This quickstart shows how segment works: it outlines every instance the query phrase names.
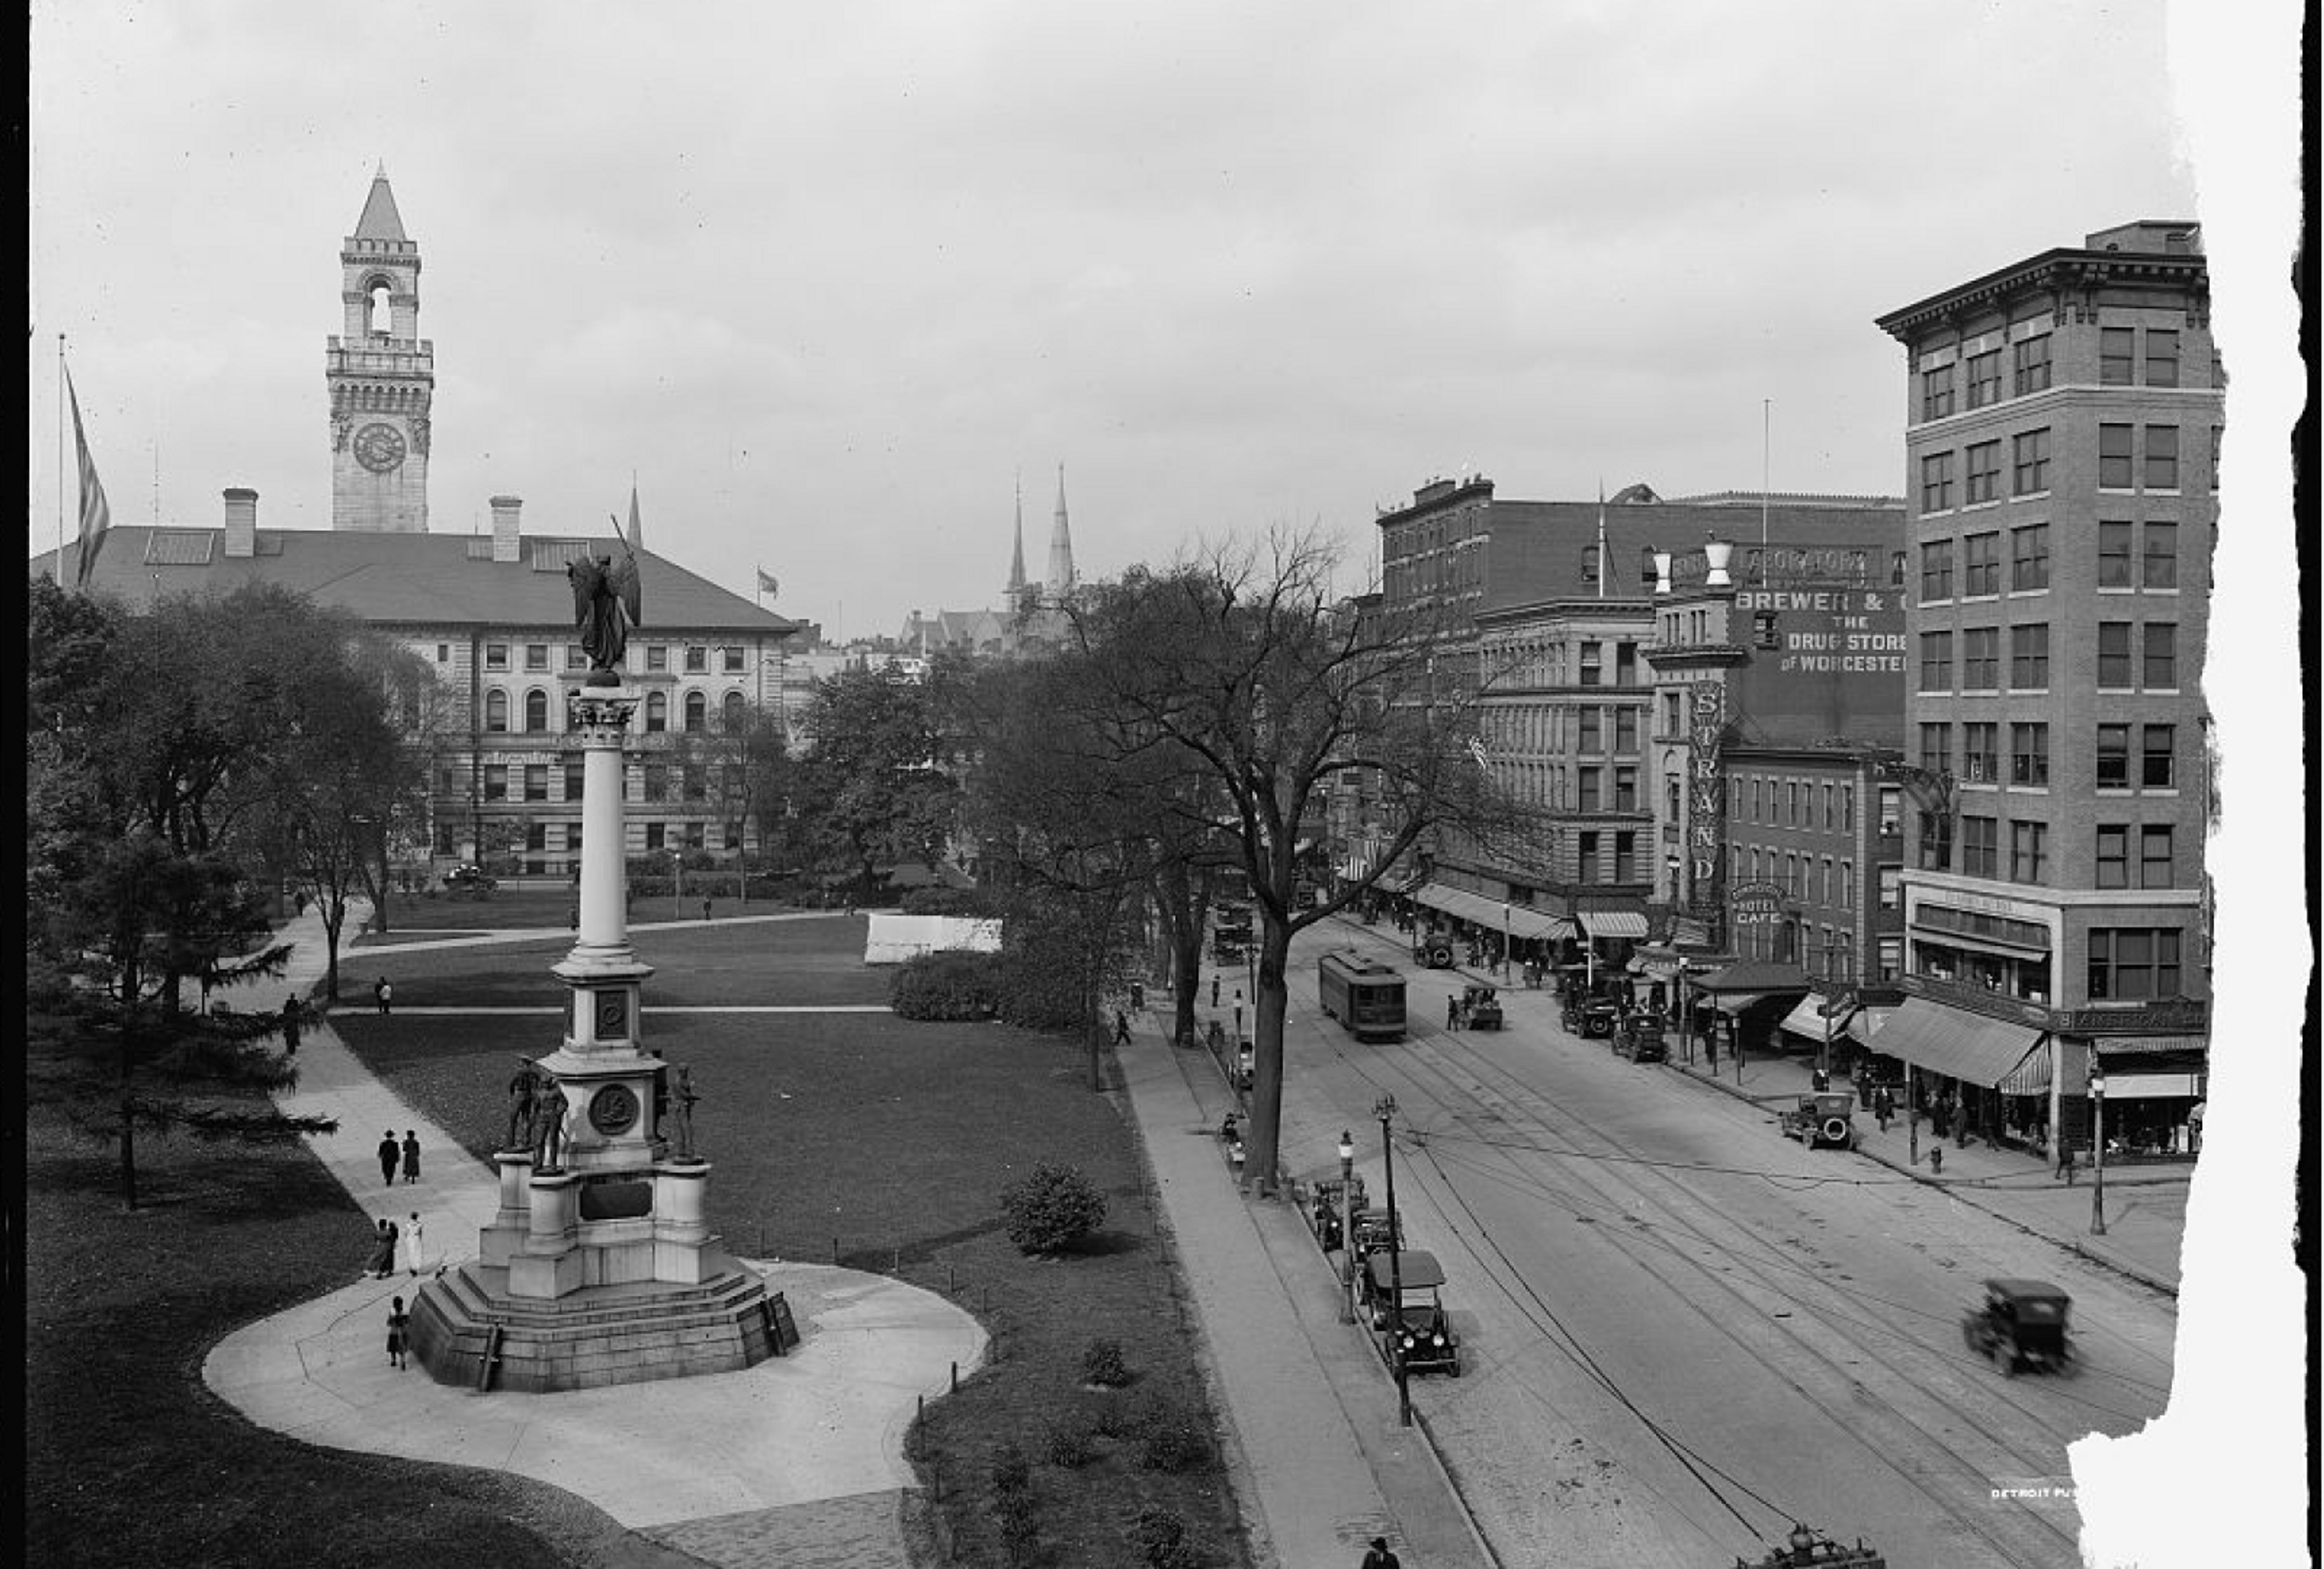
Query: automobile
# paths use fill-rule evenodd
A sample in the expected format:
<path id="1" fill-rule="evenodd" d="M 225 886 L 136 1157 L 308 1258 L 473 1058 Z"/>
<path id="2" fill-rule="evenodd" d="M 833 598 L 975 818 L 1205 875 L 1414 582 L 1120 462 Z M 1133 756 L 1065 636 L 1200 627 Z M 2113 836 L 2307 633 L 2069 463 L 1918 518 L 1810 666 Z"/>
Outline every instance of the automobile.
<path id="1" fill-rule="evenodd" d="M 1446 1278 L 1441 1265 L 1432 1253 L 1417 1251 L 1382 1251 L 1372 1254 L 1367 1261 L 1361 1289 L 1370 1327 L 1379 1334 L 1380 1352 L 1392 1371 L 1400 1368 L 1406 1372 L 1442 1371 L 1458 1378 L 1460 1371 L 1457 1340 L 1441 1300 L 1440 1289 Z"/>
<path id="2" fill-rule="evenodd" d="M 1785 1138 L 1799 1138 L 1807 1148 L 1831 1147 L 1845 1149 L 1852 1148 L 1858 1137 L 1852 1121 L 1853 1093 L 1827 1091 L 1802 1094 L 1781 1113 L 1780 1129 Z"/>
<path id="3" fill-rule="evenodd" d="M 1622 1020 L 1615 1031 L 1610 1045 L 1615 1053 L 1635 1062 L 1658 1062 L 1667 1060 L 1667 1051 L 1663 1020 L 1650 1012 L 1637 1011 Z"/>
<path id="4" fill-rule="evenodd" d="M 462 863 L 447 870 L 443 875 L 443 881 L 447 891 L 457 893 L 472 893 L 480 896 L 493 891 L 497 886 L 497 881 L 475 863 Z"/>
<path id="5" fill-rule="evenodd" d="M 1398 1241 L 1402 1241 L 1400 1219 L 1392 1223 L 1389 1211 L 1379 1208 L 1367 1208 L 1355 1211 L 1351 1223 L 1353 1257 L 1360 1261 L 1389 1245 L 1391 1232 Z"/>
<path id="6" fill-rule="evenodd" d="M 1454 948 L 1450 938 L 1440 934 L 1425 934 L 1415 938 L 1412 949 L 1413 962 L 1427 968 L 1451 968 L 1454 962 Z"/>
<path id="7" fill-rule="evenodd" d="M 1568 998 L 1561 1015 L 1564 1026 L 1570 1032 L 1590 1038 L 1608 1038 L 1614 1035 L 1620 1013 L 1616 1004 L 1605 998 L 1576 995 Z"/>
<path id="8" fill-rule="evenodd" d="M 1311 1202 L 1311 1224 L 1321 1248 L 1327 1252 L 1337 1251 L 1342 1244 L 1342 1221 L 1343 1198 L 1348 1213 L 1362 1212 L 1367 1208 L 1367 1196 L 1362 1177 L 1357 1175 L 1344 1184 L 1338 1178 L 1318 1181 L 1314 1186 Z"/>
<path id="9" fill-rule="evenodd" d="M 1985 1280 L 1985 1298 L 1965 1315 L 1962 1324 L 1964 1341 L 1972 1353 L 1991 1358 L 2005 1377 L 2014 1376 L 2020 1367 L 2061 1371 L 2072 1371 L 2072 1353 L 2067 1333 L 2070 1297 L 2062 1288 L 2044 1280 L 2019 1278 L 1995 1278 Z"/>
<path id="10" fill-rule="evenodd" d="M 1464 988 L 1462 1001 L 1463 1015 L 1470 1029 L 1499 1030 L 1504 1026 L 1504 1013 L 1494 986 L 1471 983 Z"/>

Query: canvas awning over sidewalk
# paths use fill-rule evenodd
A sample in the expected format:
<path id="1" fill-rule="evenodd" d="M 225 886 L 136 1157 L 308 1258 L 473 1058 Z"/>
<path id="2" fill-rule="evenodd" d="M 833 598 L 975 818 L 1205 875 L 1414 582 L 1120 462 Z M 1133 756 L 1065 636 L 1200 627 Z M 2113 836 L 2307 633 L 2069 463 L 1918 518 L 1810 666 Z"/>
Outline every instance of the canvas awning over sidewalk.
<path id="1" fill-rule="evenodd" d="M 2031 1028 L 1948 1007 L 1923 998 L 1909 997 L 1877 1033 L 1871 1049 L 1919 1067 L 1984 1088 L 2007 1088 L 2012 1094 L 2035 1094 L 2047 1087 L 2048 1054 L 2041 1051 L 2044 1034 Z"/>
<path id="2" fill-rule="evenodd" d="M 1426 906 L 1492 930 L 1506 929 L 1514 939 L 1567 938 L 1574 935 L 1573 924 L 1563 918 L 1546 915 L 1539 911 L 1495 900 L 1478 893 L 1430 881 L 1416 891 L 1414 897 Z"/>

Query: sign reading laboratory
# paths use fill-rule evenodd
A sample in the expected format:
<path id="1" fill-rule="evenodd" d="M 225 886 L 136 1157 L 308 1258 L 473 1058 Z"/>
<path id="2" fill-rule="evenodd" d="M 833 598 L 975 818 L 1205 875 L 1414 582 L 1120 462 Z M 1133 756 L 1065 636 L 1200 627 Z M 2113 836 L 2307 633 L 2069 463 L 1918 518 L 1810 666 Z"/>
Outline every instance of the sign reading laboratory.
<path id="1" fill-rule="evenodd" d="M 1909 660 L 1905 629 L 1906 596 L 1894 586 L 1810 586 L 1739 589 L 1736 596 L 1736 617 L 1753 658 L 1737 675 L 1739 705 L 1771 742 L 1811 743 L 1836 736 L 1884 736 L 1900 740 Z"/>

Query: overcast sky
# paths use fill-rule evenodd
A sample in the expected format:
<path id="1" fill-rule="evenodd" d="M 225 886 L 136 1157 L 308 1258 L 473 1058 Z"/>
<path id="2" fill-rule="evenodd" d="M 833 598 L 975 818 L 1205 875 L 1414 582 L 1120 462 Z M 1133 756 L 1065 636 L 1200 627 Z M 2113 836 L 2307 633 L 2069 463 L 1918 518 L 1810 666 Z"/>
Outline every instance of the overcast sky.
<path id="1" fill-rule="evenodd" d="M 37 0 L 33 13 L 32 550 L 55 544 L 56 345 L 61 332 L 116 520 L 163 521 L 216 522 L 224 486 L 256 487 L 265 526 L 328 526 L 324 338 L 340 327 L 338 252 L 382 162 L 423 262 L 420 326 L 438 351 L 429 501 L 438 531 L 486 527 L 492 494 L 519 494 L 537 531 L 595 530 L 637 481 L 652 547 L 745 594 L 760 564 L 781 578 L 780 610 L 856 632 L 894 631 L 907 611 L 998 604 L 1021 470 L 1028 572 L 1042 575 L 1062 463 L 1083 576 L 1169 558 L 1193 535 L 1319 522 L 1349 540 L 1352 576 L 1369 569 L 1374 512 L 1434 475 L 1484 472 L 1510 497 L 1574 500 L 1642 479 L 1669 495 L 1771 483 L 1776 490 L 1902 492 L 1902 361 L 1874 315 L 2122 219 L 2194 212 L 2199 181 L 2175 145 L 2162 5 L 1790 0 L 1739 5 L 1141 3 L 354 6 L 296 0 L 134 6 Z"/>

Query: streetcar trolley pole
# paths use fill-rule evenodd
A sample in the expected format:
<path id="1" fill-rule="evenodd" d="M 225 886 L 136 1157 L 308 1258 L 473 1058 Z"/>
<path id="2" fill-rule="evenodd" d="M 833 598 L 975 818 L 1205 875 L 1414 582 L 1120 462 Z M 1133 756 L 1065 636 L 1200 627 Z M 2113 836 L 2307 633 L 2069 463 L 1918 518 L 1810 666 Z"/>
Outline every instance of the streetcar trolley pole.
<path id="1" fill-rule="evenodd" d="M 1388 1225 L 1388 1247 L 1389 1255 L 1392 1314 L 1399 1335 L 1402 1325 L 1400 1251 L 1400 1219 L 1395 1200 L 1390 1123 L 1397 1106 L 1393 1094 L 1382 1094 L 1373 1108 L 1382 1130 Z M 1399 1426 L 1412 1426 L 1408 1369 L 1398 1343 L 1390 1342 L 1390 1353 L 1398 1395 Z"/>

